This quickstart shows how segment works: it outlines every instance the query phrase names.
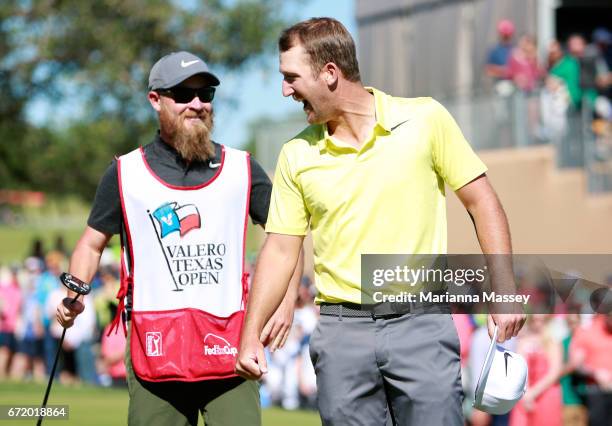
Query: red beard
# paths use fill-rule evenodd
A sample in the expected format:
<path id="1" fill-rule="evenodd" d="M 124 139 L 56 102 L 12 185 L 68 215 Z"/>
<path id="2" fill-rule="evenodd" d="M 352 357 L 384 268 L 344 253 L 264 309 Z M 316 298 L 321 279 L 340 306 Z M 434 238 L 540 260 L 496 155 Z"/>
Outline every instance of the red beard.
<path id="1" fill-rule="evenodd" d="M 170 140 L 165 142 L 171 144 L 183 159 L 188 162 L 197 161 L 205 161 L 215 156 L 215 150 L 211 138 L 213 127 L 213 113 L 202 112 L 201 120 L 191 120 L 189 125 L 185 123 L 187 119 L 193 117 L 193 111 L 186 110 L 182 114 L 177 115 L 168 107 L 163 102 L 159 116 L 162 133 L 166 135 Z"/>

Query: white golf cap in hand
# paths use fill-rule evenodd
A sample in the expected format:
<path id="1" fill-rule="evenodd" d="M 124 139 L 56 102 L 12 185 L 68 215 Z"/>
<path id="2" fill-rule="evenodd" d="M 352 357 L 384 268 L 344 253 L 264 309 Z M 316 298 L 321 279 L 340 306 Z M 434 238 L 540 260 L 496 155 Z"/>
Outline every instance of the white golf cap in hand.
<path id="1" fill-rule="evenodd" d="M 510 411 L 526 391 L 526 386 L 528 369 L 525 359 L 520 355 L 505 349 L 496 343 L 498 331 L 497 325 L 476 387 L 475 396 L 473 407 L 491 414 L 504 414 Z"/>

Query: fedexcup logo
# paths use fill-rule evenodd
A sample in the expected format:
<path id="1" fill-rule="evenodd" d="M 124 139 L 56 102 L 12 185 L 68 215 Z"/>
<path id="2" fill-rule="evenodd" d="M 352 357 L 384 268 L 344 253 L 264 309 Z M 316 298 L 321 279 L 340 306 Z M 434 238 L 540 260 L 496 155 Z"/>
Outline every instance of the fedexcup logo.
<path id="1" fill-rule="evenodd" d="M 226 355 L 237 356 L 237 349 L 233 346 L 225 339 L 212 333 L 208 333 L 204 338 L 204 355 L 213 356 L 224 356 Z"/>

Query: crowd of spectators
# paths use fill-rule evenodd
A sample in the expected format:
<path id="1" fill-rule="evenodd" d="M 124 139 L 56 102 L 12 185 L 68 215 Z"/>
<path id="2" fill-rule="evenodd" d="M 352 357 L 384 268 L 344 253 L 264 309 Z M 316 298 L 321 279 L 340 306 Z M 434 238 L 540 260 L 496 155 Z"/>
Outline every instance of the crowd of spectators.
<path id="1" fill-rule="evenodd" d="M 493 416 L 471 407 L 477 381 L 490 343 L 484 315 L 455 315 L 454 319 L 460 336 L 466 420 L 473 426 L 497 425 L 526 426 L 546 425 L 551 426 L 608 425 L 612 416 L 612 314 L 579 314 L 574 312 L 559 315 L 537 314 L 529 315 L 527 322 L 517 337 L 505 343 L 505 347 L 524 356 L 528 365 L 528 376 L 527 391 L 517 405 L 505 416 Z"/>
<path id="2" fill-rule="evenodd" d="M 518 93 L 533 101 L 528 103 L 528 118 L 530 131 L 535 138 L 546 141 L 550 141 L 567 131 L 567 115 L 577 115 L 585 106 L 593 112 L 592 129 L 596 135 L 607 135 L 610 131 L 609 124 L 612 120 L 611 96 L 612 92 L 612 35 L 607 28 L 596 28 L 590 35 L 590 44 L 582 34 L 572 34 L 565 40 L 552 40 L 547 47 L 546 57 L 539 57 L 536 40 L 532 35 L 526 34 L 520 35 L 515 43 L 515 26 L 510 20 L 503 20 L 498 23 L 499 42 L 489 51 L 485 67 L 485 74 L 492 79 L 497 94 L 505 98 Z"/>
<path id="3" fill-rule="evenodd" d="M 10 379 L 15 381 L 32 380 L 38 382 L 46 382 L 56 355 L 62 329 L 55 319 L 56 307 L 66 295 L 66 289 L 61 284 L 58 277 L 67 267 L 68 260 L 61 244 L 57 244 L 55 249 L 44 254 L 40 242 L 36 242 L 31 256 L 26 258 L 22 265 L 0 266 L 0 380 Z M 118 276 L 118 264 L 109 250 L 103 257 L 100 269 L 93 283 L 93 291 L 86 301 L 87 309 L 66 335 L 60 353 L 59 367 L 56 374 L 62 383 L 69 384 L 82 382 L 97 385 L 125 385 L 125 369 L 123 362 L 125 339 L 123 332 L 107 335 L 106 331 L 117 309 L 116 293 L 119 287 Z"/>
<path id="4" fill-rule="evenodd" d="M 469 425 L 609 425 L 612 414 L 612 314 L 581 314 L 575 309 L 561 315 L 532 314 L 520 334 L 505 344 L 507 348 L 522 354 L 527 361 L 529 369 L 527 393 L 513 410 L 506 416 L 493 416 L 470 407 L 476 384 L 490 342 L 484 314 L 458 314 L 453 316 L 461 344 L 461 361 L 465 394 L 465 416 Z M 58 249 L 47 253 L 30 256 L 20 265 L 0 267 L 0 380 L 46 382 L 62 331 L 55 320 L 55 307 L 66 294 L 57 277 L 67 266 L 67 257 Z M 126 386 L 124 356 L 126 341 L 122 328 L 116 333 L 107 333 L 117 310 L 116 294 L 119 287 L 118 262 L 110 250 L 103 254 L 100 268 L 93 283 L 93 291 L 87 299 L 85 312 L 66 335 L 62 349 L 58 378 L 63 384 L 87 383 L 100 386 Z M 268 354 L 269 370 L 261 384 L 262 406 L 278 405 L 286 409 L 314 409 L 316 405 L 316 376 L 310 359 L 308 341 L 318 322 L 318 310 L 314 304 L 314 286 L 306 275 L 301 282 L 291 334 L 283 348 Z"/>

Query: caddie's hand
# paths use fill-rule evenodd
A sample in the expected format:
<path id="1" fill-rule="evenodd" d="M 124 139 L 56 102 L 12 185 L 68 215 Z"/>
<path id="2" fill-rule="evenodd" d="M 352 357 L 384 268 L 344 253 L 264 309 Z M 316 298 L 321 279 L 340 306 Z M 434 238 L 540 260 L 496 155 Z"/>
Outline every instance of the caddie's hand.
<path id="1" fill-rule="evenodd" d="M 267 362 L 265 356 L 263 344 L 255 337 L 257 336 L 247 337 L 243 335 L 241 340 L 240 347 L 235 367 L 235 373 L 248 380 L 259 380 L 263 375 L 267 373 Z"/>
<path id="2" fill-rule="evenodd" d="M 265 346 L 270 345 L 270 349 L 272 352 L 283 347 L 291 331 L 291 327 L 293 322 L 295 304 L 284 300 L 272 316 L 265 326 L 260 336 L 260 342 Z"/>
<path id="3" fill-rule="evenodd" d="M 526 316 L 523 312 L 521 307 L 517 307 L 518 313 L 493 313 L 488 315 L 487 322 L 489 337 L 493 337 L 495 325 L 498 325 L 498 331 L 497 342 L 502 343 L 517 335 L 523 326 L 526 320 Z"/>
<path id="4" fill-rule="evenodd" d="M 56 316 L 58 323 L 63 326 L 61 327 L 68 328 L 72 326 L 76 317 L 83 312 L 85 308 L 84 304 L 78 300 L 74 301 L 73 302 L 73 298 L 67 297 L 62 300 L 62 302 L 58 306 L 56 312 Z"/>

